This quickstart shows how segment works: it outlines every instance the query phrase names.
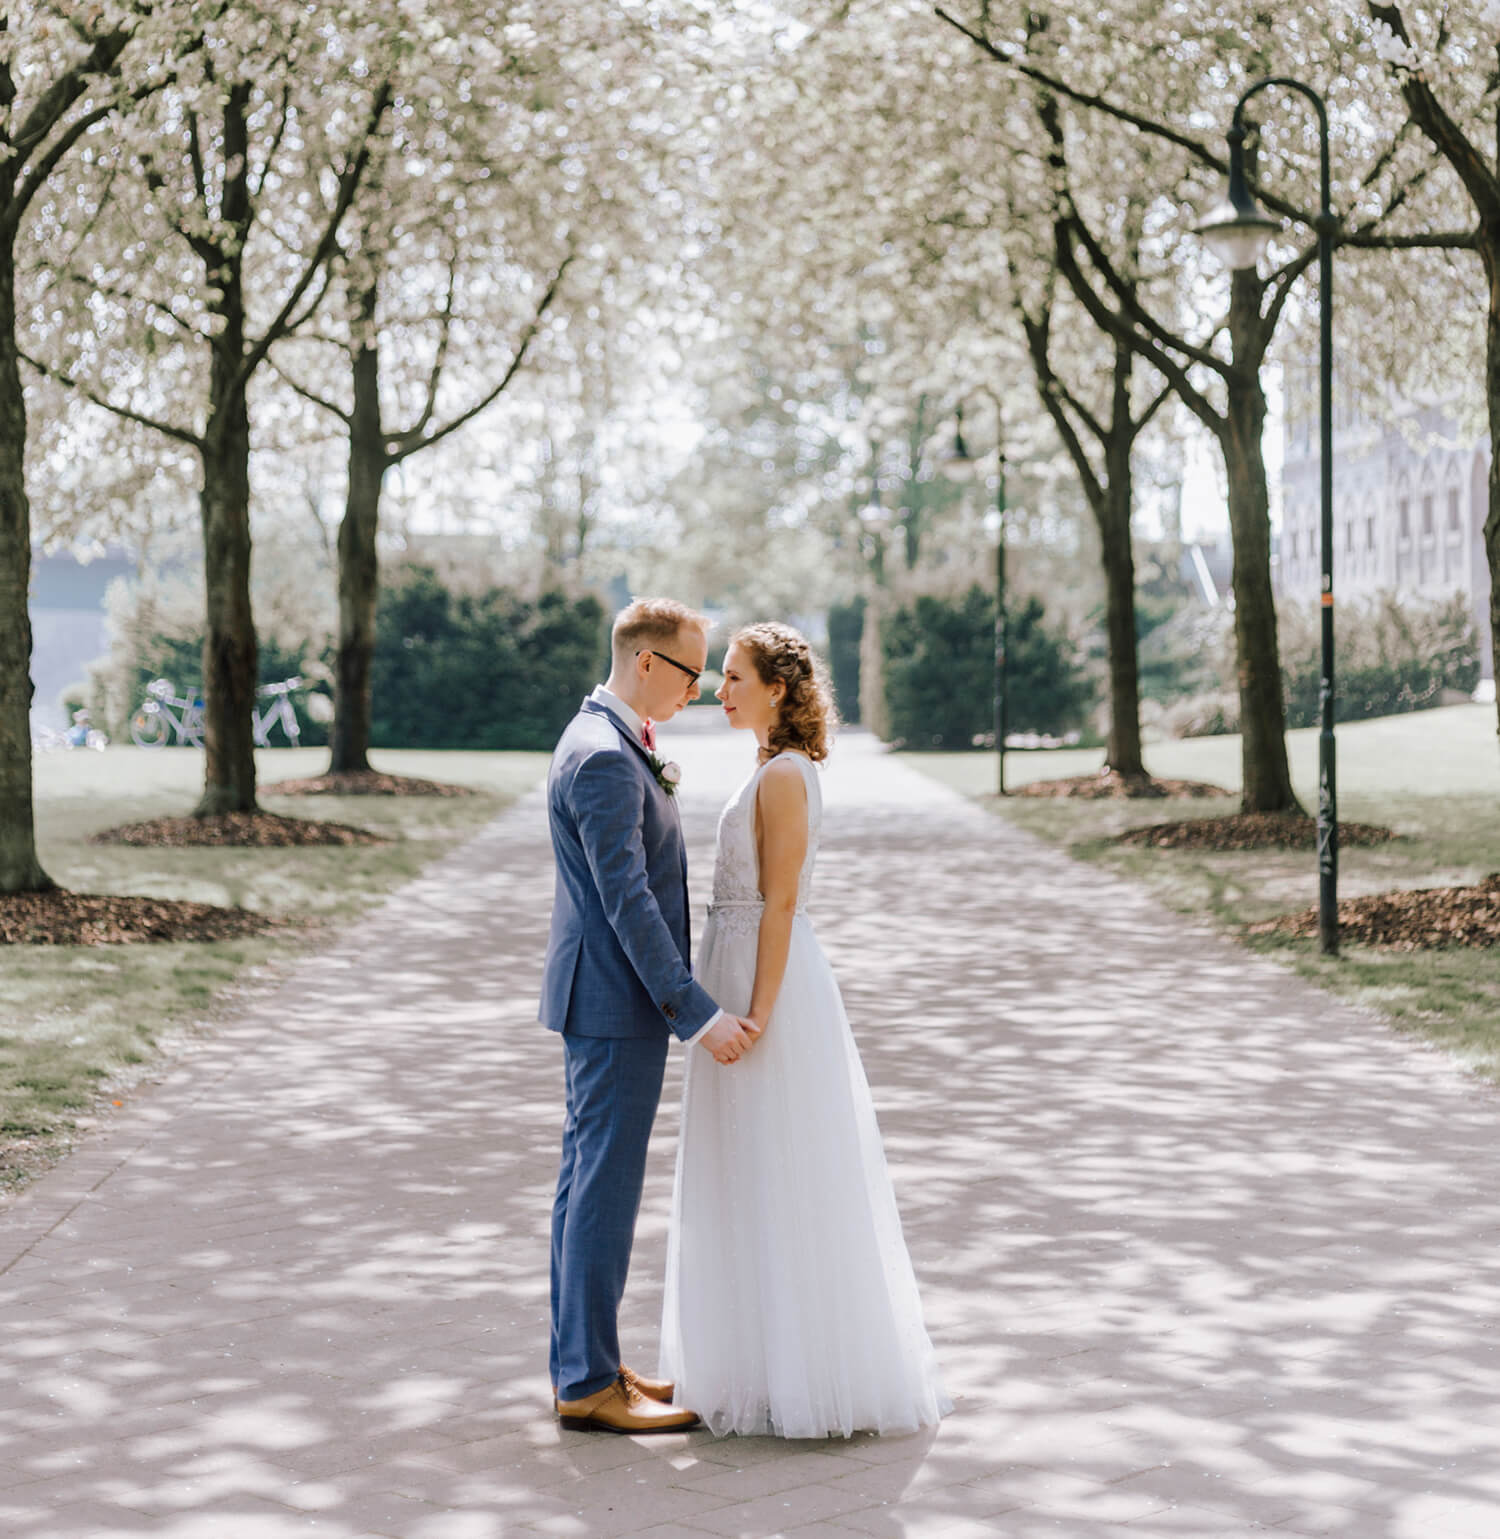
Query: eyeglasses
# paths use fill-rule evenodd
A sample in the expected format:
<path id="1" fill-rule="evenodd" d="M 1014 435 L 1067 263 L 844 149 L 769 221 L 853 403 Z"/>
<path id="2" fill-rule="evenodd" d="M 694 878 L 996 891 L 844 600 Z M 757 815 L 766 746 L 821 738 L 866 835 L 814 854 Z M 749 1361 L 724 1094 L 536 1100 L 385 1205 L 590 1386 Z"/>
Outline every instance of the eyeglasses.
<path id="1" fill-rule="evenodd" d="M 683 663 L 656 649 L 641 649 L 636 652 L 635 656 L 639 657 L 643 651 L 648 651 L 652 655 L 659 658 L 689 677 L 693 684 L 697 684 L 701 677 L 701 670 L 696 670 Z"/>

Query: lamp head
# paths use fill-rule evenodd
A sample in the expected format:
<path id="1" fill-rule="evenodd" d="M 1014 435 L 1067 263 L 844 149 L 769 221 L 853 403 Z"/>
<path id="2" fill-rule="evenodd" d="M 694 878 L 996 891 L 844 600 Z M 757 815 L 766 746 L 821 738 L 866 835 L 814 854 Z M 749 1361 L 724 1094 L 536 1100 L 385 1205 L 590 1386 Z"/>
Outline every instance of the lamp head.
<path id="1" fill-rule="evenodd" d="M 943 459 L 942 468 L 946 478 L 956 482 L 966 482 L 973 479 L 978 463 L 969 449 L 962 431 L 963 409 L 961 405 L 956 408 L 956 424 L 953 445 Z"/>
<path id="2" fill-rule="evenodd" d="M 1281 227 L 1281 221 L 1272 218 L 1262 210 L 1249 190 L 1245 175 L 1243 143 L 1245 136 L 1244 124 L 1236 120 L 1229 133 L 1230 159 L 1228 184 L 1225 197 L 1195 229 L 1215 255 L 1230 269 L 1254 268 L 1271 238 Z"/>

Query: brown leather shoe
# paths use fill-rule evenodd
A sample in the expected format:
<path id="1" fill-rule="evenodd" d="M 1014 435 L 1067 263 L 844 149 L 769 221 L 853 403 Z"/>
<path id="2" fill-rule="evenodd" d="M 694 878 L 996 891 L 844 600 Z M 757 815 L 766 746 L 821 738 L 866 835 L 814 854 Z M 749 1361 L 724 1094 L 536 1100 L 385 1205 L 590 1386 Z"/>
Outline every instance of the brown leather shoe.
<path id="1" fill-rule="evenodd" d="M 623 1379 L 647 1398 L 667 1405 L 672 1402 L 675 1390 L 675 1383 L 648 1378 L 622 1365 L 620 1371 Z"/>
<path id="2" fill-rule="evenodd" d="M 557 1406 L 561 1427 L 570 1430 L 595 1430 L 630 1435 L 684 1432 L 697 1425 L 700 1419 L 696 1413 L 689 1410 L 667 1406 L 647 1397 L 629 1383 L 623 1373 L 611 1384 L 595 1394 L 576 1401 L 559 1400 Z"/>
<path id="3" fill-rule="evenodd" d="M 647 1398 L 663 1404 L 671 1404 L 675 1391 L 675 1384 L 671 1382 L 649 1379 L 622 1365 L 619 1372 L 627 1383 L 631 1385 Z M 555 1412 L 558 1408 L 557 1387 L 553 1384 L 552 1391 Z"/>

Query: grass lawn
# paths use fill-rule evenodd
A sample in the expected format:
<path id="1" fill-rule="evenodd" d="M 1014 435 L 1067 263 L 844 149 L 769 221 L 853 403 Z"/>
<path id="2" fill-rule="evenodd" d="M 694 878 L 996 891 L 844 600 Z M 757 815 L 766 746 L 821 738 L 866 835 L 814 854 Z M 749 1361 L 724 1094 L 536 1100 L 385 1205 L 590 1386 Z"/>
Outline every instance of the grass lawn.
<path id="1" fill-rule="evenodd" d="M 489 820 L 545 774 L 546 754 L 378 751 L 374 760 L 382 770 L 470 786 L 479 794 L 467 797 L 264 797 L 267 811 L 365 826 L 390 838 L 386 845 L 279 849 L 171 849 L 89 845 L 87 835 L 119 823 L 190 811 L 202 785 L 202 754 L 191 749 L 144 750 L 113 746 L 102 754 L 82 751 L 39 753 L 34 764 L 40 857 L 52 878 L 70 890 L 197 900 L 284 915 L 309 923 L 306 931 L 228 942 L 86 947 L 17 946 L 0 949 L 0 1190 L 17 1184 L 63 1152 L 73 1131 L 123 1098 L 175 1035 L 195 1028 L 243 971 L 282 961 L 317 943 L 329 924 L 352 917 Z M 256 754 L 260 783 L 317 774 L 327 766 L 326 749 L 272 749 Z"/>
<path id="2" fill-rule="evenodd" d="M 1403 888 L 1470 884 L 1500 869 L 1500 749 L 1493 706 L 1465 705 L 1339 726 L 1337 733 L 1340 818 L 1391 826 L 1403 837 L 1386 846 L 1340 851 L 1341 898 Z M 1227 928 L 1317 904 L 1317 874 L 1312 853 L 1217 853 L 1119 848 L 1109 837 L 1139 824 L 1225 814 L 1238 804 L 1221 800 L 1096 801 L 996 797 L 993 754 L 909 754 L 904 760 L 1074 854 L 1148 883 L 1170 907 L 1215 917 Z M 1478 948 L 1403 954 L 1347 945 L 1337 960 L 1319 956 L 1315 943 L 1261 937 L 1246 943 L 1277 953 L 1307 977 L 1380 1011 L 1400 1028 L 1419 1033 L 1455 1053 L 1486 1076 L 1500 1081 L 1500 954 Z M 1212 781 L 1237 792 L 1240 782 L 1238 736 L 1155 743 L 1146 752 L 1147 768 L 1162 777 Z M 1007 785 L 1088 773 L 1102 767 L 1102 750 L 1008 754 Z M 1294 783 L 1305 808 L 1316 808 L 1317 732 L 1308 730 L 1288 734 Z"/>

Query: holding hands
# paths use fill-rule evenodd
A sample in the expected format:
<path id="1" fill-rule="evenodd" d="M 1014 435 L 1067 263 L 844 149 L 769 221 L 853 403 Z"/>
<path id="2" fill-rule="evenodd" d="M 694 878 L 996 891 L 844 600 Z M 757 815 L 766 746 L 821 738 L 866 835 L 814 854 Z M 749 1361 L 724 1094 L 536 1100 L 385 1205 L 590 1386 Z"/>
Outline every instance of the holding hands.
<path id="1" fill-rule="evenodd" d="M 732 1015 L 726 1012 L 720 1021 L 700 1039 L 700 1045 L 710 1053 L 718 1063 L 727 1065 L 737 1061 L 748 1052 L 762 1033 L 762 1028 L 758 1027 L 753 1020 Z"/>

